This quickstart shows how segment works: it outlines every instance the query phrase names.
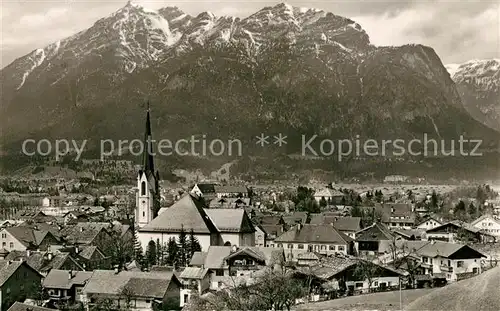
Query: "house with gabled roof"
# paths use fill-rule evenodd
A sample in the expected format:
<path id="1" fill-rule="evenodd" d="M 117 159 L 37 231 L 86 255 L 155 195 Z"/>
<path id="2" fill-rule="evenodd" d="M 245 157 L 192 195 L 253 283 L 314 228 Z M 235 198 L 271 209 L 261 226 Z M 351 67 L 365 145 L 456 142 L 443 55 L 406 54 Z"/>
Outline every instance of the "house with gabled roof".
<path id="1" fill-rule="evenodd" d="M 319 202 L 323 199 L 324 199 L 331 204 L 341 204 L 343 198 L 344 198 L 345 194 L 342 192 L 334 189 L 328 188 L 324 188 L 319 190 L 314 193 L 314 197 L 317 202 Z"/>
<path id="2" fill-rule="evenodd" d="M 74 245 L 94 245 L 100 247 L 100 249 L 106 249 L 107 243 L 110 241 L 111 237 L 109 233 L 113 226 L 112 224 L 103 222 L 78 222 L 78 223 L 67 226 L 61 230 L 61 234 L 63 239 L 67 244 Z"/>
<path id="3" fill-rule="evenodd" d="M 426 240 L 444 241 L 453 243 L 454 242 L 467 240 L 468 241 L 472 241 L 481 242 L 490 240 L 495 238 L 490 235 L 490 234 L 482 232 L 480 229 L 465 222 L 457 220 L 455 220 L 443 224 L 440 226 L 430 229 L 426 231 Z"/>
<path id="4" fill-rule="evenodd" d="M 432 216 L 427 216 L 429 217 L 424 217 L 424 219 L 418 223 L 416 225 L 417 229 L 425 230 L 429 230 L 437 227 L 442 225 L 444 223 L 437 218 L 438 217 Z"/>
<path id="5" fill-rule="evenodd" d="M 430 275 L 434 278 L 446 279 L 448 282 L 452 282 L 473 276 L 482 272 L 481 263 L 481 259 L 487 257 L 477 250 L 465 244 L 453 243 L 438 241 L 397 241 L 398 248 L 403 249 L 407 249 L 408 254 L 413 254 L 421 259 L 420 265 L 424 269 L 424 274 Z"/>
<path id="6" fill-rule="evenodd" d="M 225 246 L 229 246 L 236 245 L 241 247 L 246 246 L 251 246 L 255 245 L 255 227 L 246 213 L 244 209 L 233 209 L 229 210 L 225 209 L 205 209 L 206 213 L 215 225 Z"/>
<path id="7" fill-rule="evenodd" d="M 340 231 L 345 234 L 354 239 L 356 232 L 361 231 L 361 217 L 346 217 L 330 215 L 323 213 L 317 214 L 310 214 L 310 224 L 328 224 L 332 225 Z"/>
<path id="8" fill-rule="evenodd" d="M 356 233 L 355 246 L 356 250 L 359 255 L 377 255 L 389 252 L 392 241 L 395 240 L 395 235 L 382 223 L 377 222 L 372 225 L 365 228 Z"/>
<path id="9" fill-rule="evenodd" d="M 190 192 L 191 194 L 205 198 L 205 200 L 210 200 L 216 197 L 216 194 L 215 187 L 219 185 L 215 183 L 197 183 L 191 188 Z"/>
<path id="10" fill-rule="evenodd" d="M 296 277 L 305 277 L 310 278 L 312 288 L 321 295 L 329 295 L 325 290 L 324 283 L 335 283 L 339 292 L 348 294 L 361 293 L 365 293 L 371 290 L 378 290 L 397 289 L 400 283 L 408 273 L 402 270 L 392 268 L 392 267 L 376 263 L 356 257 L 339 255 L 326 258 L 311 266 L 298 267 L 294 273 Z M 370 279 L 357 271 L 370 269 Z"/>
<path id="11" fill-rule="evenodd" d="M 109 301 L 114 307 L 123 307 L 127 306 L 130 310 L 156 310 L 160 308 L 164 310 L 173 309 L 178 309 L 180 305 L 180 290 L 182 285 L 174 273 L 170 271 L 139 272 L 106 270 L 95 270 L 82 291 L 86 296 L 86 302 L 89 307 L 98 305 L 104 301 Z"/>
<path id="12" fill-rule="evenodd" d="M 6 260 L 17 261 L 24 261 L 33 268 L 41 274 L 45 276 L 53 269 L 63 269 L 77 271 L 83 271 L 84 269 L 68 252 L 50 251 L 52 250 L 42 252 L 38 251 L 16 251 L 14 250 L 8 254 L 5 258 Z"/>
<path id="13" fill-rule="evenodd" d="M 215 193 L 217 198 L 237 198 L 239 197 L 244 198 L 248 197 L 249 192 L 247 187 L 245 186 L 231 186 L 215 185 L 214 188 Z"/>
<path id="14" fill-rule="evenodd" d="M 481 230 L 481 232 L 491 235 L 495 237 L 497 242 L 500 241 L 500 220 L 499 220 L 492 216 L 494 215 L 486 214 L 471 222 L 471 226 Z"/>
<path id="15" fill-rule="evenodd" d="M 0 260 L 0 311 L 6 310 L 17 301 L 23 301 L 27 298 L 35 298 L 41 288 L 41 281 L 43 277 L 42 275 L 25 262 L 21 261 Z"/>
<path id="16" fill-rule="evenodd" d="M 8 227 L 0 230 L 0 242 L 1 248 L 4 248 L 10 251 L 13 250 L 22 250 L 20 251 L 29 250 L 46 250 L 51 245 L 59 243 L 59 239 L 50 232 L 46 230 L 36 230 L 27 226 L 17 226 L 15 227 Z"/>
<path id="17" fill-rule="evenodd" d="M 322 224 L 317 225 L 311 224 L 299 224 L 278 237 L 271 243 L 271 247 L 276 247 L 283 248 L 287 250 L 291 250 L 295 249 L 312 251 L 327 255 L 332 255 L 337 253 L 350 254 L 353 252 L 354 246 L 353 239 L 341 232 L 332 225 Z"/>
<path id="18" fill-rule="evenodd" d="M 36 306 L 19 302 L 15 302 L 8 310 L 9 311 L 60 311 L 57 309 L 48 308 Z"/>
<path id="19" fill-rule="evenodd" d="M 84 298 L 81 292 L 92 275 L 92 272 L 67 270 L 52 269 L 44 279 L 42 283 L 43 287 L 47 292 L 50 300 L 54 302 L 57 305 L 63 305 L 66 303 L 72 304 L 78 301 L 83 301 Z"/>
<path id="20" fill-rule="evenodd" d="M 235 246 L 212 246 L 205 252 L 195 252 L 189 266 L 208 269 L 210 284 L 210 289 L 215 290 L 224 288 L 230 285 L 232 279 L 238 279 L 238 281 L 252 279 L 255 272 L 268 268 L 274 269 L 285 262 L 284 248 L 258 247 L 245 247 L 239 248 Z"/>
<path id="21" fill-rule="evenodd" d="M 173 205 L 165 210 L 149 223 L 138 230 L 138 237 L 144 250 L 151 240 L 155 241 L 159 240 L 161 244 L 166 244 L 170 238 L 177 238 L 182 229 L 186 232 L 192 232 L 198 240 L 203 250 L 207 250 L 210 246 L 225 245 L 254 245 L 255 241 L 255 229 L 244 209 L 206 209 L 205 201 L 202 198 L 187 194 Z"/>

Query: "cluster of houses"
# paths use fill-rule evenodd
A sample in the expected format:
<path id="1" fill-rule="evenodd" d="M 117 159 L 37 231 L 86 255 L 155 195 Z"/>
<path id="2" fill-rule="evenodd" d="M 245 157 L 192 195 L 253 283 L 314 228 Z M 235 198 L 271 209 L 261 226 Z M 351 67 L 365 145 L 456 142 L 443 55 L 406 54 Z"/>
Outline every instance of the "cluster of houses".
<path id="1" fill-rule="evenodd" d="M 72 211 L 58 217 L 39 211 L 22 215 L 13 222 L 3 222 L 0 232 L 0 311 L 53 310 L 77 303 L 91 311 L 95 306 L 134 310 L 176 310 L 190 304 L 193 297 L 230 289 L 239 284 L 257 282 L 262 274 L 275 269 L 291 269 L 295 278 L 307 278 L 311 284 L 308 300 L 330 299 L 338 296 L 408 287 L 433 286 L 457 281 L 482 273 L 489 255 L 463 242 L 493 243 L 500 238 L 500 222 L 490 215 L 486 215 L 469 224 L 456 221 L 446 222 L 427 214 L 420 214 L 422 221 L 417 222 L 417 213 L 412 204 L 398 203 L 382 203 L 365 209 L 381 217 L 365 227 L 361 218 L 348 216 L 344 211 L 333 211 L 314 214 L 299 212 L 281 214 L 265 212 L 251 205 L 251 193 L 246 187 L 198 183 L 169 207 L 160 207 L 159 175 L 154 166 L 152 155 L 145 153 L 137 178 L 134 222 L 97 222 L 84 213 Z M 137 243 L 146 251 L 151 242 L 167 247 L 169 242 L 178 238 L 182 231 L 187 233 L 198 241 L 201 251 L 195 251 L 184 266 L 152 266 L 145 269 L 134 259 Z M 316 194 L 316 201 L 342 202 L 343 194 L 331 189 Z M 151 130 L 148 110 L 145 142 L 151 151 Z M 43 202 L 48 207 L 59 205 L 58 198 L 49 198 Z M 368 269 L 370 275 L 358 273 Z"/>

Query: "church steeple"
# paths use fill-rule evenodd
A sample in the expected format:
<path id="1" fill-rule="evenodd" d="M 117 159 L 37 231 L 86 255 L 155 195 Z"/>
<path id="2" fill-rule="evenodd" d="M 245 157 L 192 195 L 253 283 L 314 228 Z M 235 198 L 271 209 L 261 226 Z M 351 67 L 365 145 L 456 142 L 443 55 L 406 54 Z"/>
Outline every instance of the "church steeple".
<path id="1" fill-rule="evenodd" d="M 150 172 L 154 174 L 155 170 L 154 166 L 153 151 L 152 133 L 151 128 L 150 113 L 149 100 L 147 103 L 146 128 L 145 129 L 144 146 L 142 164 L 144 172 Z"/>

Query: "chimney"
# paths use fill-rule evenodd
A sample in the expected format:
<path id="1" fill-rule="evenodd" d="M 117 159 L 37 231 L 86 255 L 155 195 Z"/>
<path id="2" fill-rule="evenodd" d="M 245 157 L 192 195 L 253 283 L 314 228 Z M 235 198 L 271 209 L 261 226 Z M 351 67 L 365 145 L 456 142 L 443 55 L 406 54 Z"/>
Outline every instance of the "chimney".
<path id="1" fill-rule="evenodd" d="M 302 228 L 302 223 L 298 223 L 297 227 L 297 231 L 300 231 Z"/>
<path id="2" fill-rule="evenodd" d="M 81 227 L 80 228 L 80 232 L 83 232 L 84 230 L 83 226 Z"/>
<path id="3" fill-rule="evenodd" d="M 52 260 L 53 256 L 53 255 L 50 251 L 47 255 L 47 257 L 49 261 Z"/>
<path id="4" fill-rule="evenodd" d="M 69 271 L 68 272 L 68 278 L 70 281 L 73 277 L 73 271 L 71 270 Z"/>
<path id="5" fill-rule="evenodd" d="M 26 250 L 26 257 L 30 257 L 31 253 L 31 251 L 30 250 Z"/>
<path id="6" fill-rule="evenodd" d="M 79 246 L 77 245 L 75 245 L 75 253 L 78 254 L 79 254 Z"/>
<path id="7" fill-rule="evenodd" d="M 117 265 L 115 265 L 114 269 L 114 273 L 117 274 L 119 273 L 119 266 Z"/>

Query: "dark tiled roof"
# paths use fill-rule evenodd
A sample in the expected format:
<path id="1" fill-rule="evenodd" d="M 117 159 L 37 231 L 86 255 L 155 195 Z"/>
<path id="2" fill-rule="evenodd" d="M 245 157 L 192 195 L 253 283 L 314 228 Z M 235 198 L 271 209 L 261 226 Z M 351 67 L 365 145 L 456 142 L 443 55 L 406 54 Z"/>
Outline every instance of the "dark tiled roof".
<path id="1" fill-rule="evenodd" d="M 204 194 L 211 193 L 215 193 L 215 188 L 216 184 L 210 183 L 197 183 L 198 189 Z"/>
<path id="2" fill-rule="evenodd" d="M 83 290 L 85 294 L 110 295 L 114 296 L 127 294 L 135 297 L 152 298 L 163 298 L 167 290 L 169 284 L 173 279 L 177 280 L 173 272 L 146 272 L 122 271 L 117 274 L 112 270 L 95 270 Z"/>
<path id="3" fill-rule="evenodd" d="M 300 225 L 296 226 L 290 230 L 284 233 L 275 239 L 275 242 L 283 242 L 306 243 L 313 243 L 311 242 L 323 243 L 346 244 L 352 241 L 352 239 L 331 225 L 317 225 L 305 224 L 299 229 Z"/>
<path id="4" fill-rule="evenodd" d="M 341 231 L 351 231 L 358 232 L 361 228 L 361 217 L 349 217 L 331 216 L 327 216 L 323 214 L 312 214 L 311 217 L 310 224 L 332 224 Z"/>
<path id="5" fill-rule="evenodd" d="M 386 226 L 380 223 L 376 223 L 356 233 L 356 240 L 359 241 L 375 241 L 388 240 L 392 240 L 394 236 L 393 235 L 387 227 L 386 229 Z"/>
<path id="6" fill-rule="evenodd" d="M 63 237 L 68 243 L 73 244 L 92 244 L 101 231 L 107 231 L 113 226 L 109 223 L 89 222 L 80 222 L 66 227 L 61 231 Z"/>
<path id="7" fill-rule="evenodd" d="M 48 231 L 43 230 L 35 230 L 32 228 L 24 226 L 19 226 L 15 227 L 9 227 L 4 229 L 8 232 L 26 247 L 33 246 L 38 246 L 43 240 L 48 233 Z"/>
<path id="8" fill-rule="evenodd" d="M 138 231 L 180 232 L 182 228 L 188 232 L 192 229 L 196 233 L 217 233 L 218 230 L 204 210 L 204 204 L 202 200 L 191 195 L 187 194 L 173 205 L 167 209 L 145 226 Z"/>
<path id="9" fill-rule="evenodd" d="M 25 304 L 20 302 L 16 302 L 6 311 L 59 311 L 59 309 L 51 309 L 37 306 Z"/>
<path id="10" fill-rule="evenodd" d="M 17 269 L 24 265 L 26 268 L 34 270 L 33 267 L 30 266 L 25 263 L 20 261 L 0 260 L 0 287 L 12 276 Z M 42 278 L 41 274 L 40 276 L 40 280 Z"/>
<path id="11" fill-rule="evenodd" d="M 43 281 L 43 286 L 46 288 L 69 289 L 74 285 L 84 286 L 89 279 L 92 275 L 92 272 L 78 271 L 60 270 L 56 269 L 52 269 L 48 274 Z M 71 279 L 69 276 L 71 272 Z"/>
<path id="12" fill-rule="evenodd" d="M 27 251 L 19 251 L 13 250 L 6 258 L 6 260 L 19 261 L 22 259 L 25 260 L 28 265 L 34 269 L 39 272 L 47 272 L 53 269 L 57 269 L 61 268 L 64 263 L 68 260 L 72 260 L 75 265 L 78 266 L 80 265 L 71 257 L 69 253 L 63 252 L 57 252 L 53 253 L 45 252 L 30 252 L 30 256 L 27 256 Z M 82 271 L 83 269 L 81 266 L 80 268 Z M 50 260 L 50 256 L 52 256 Z"/>

